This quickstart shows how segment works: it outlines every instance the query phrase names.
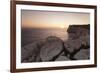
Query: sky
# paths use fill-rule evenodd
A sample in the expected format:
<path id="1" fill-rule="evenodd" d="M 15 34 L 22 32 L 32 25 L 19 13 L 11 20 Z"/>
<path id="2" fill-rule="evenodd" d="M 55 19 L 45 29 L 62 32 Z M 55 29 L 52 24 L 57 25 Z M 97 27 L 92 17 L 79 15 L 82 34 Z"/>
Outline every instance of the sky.
<path id="1" fill-rule="evenodd" d="M 21 22 L 22 28 L 66 28 L 70 25 L 73 24 L 83 25 L 81 24 L 90 24 L 90 17 L 89 19 L 90 15 L 89 13 L 82 13 L 68 12 L 64 12 L 58 11 L 60 12 L 52 11 L 43 11 L 29 10 L 21 10 Z"/>

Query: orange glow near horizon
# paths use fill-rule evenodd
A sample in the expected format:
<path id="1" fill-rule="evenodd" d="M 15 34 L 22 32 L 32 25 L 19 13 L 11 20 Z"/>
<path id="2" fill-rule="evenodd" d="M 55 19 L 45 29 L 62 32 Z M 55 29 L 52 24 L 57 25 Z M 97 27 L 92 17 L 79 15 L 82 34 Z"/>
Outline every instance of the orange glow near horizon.
<path id="1" fill-rule="evenodd" d="M 89 13 L 73 13 L 69 12 L 71 13 L 65 12 L 61 12 L 47 11 L 42 11 L 28 10 L 22 10 L 21 15 L 22 13 L 22 28 L 66 28 L 70 25 L 68 24 L 89 24 L 90 23 L 89 16 L 90 18 Z"/>

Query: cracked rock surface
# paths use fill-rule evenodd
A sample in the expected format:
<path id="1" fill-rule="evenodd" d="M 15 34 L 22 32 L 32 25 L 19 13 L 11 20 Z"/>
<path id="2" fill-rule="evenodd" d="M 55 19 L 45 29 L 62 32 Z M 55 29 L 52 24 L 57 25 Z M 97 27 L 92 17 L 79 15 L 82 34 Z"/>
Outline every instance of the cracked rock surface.
<path id="1" fill-rule="evenodd" d="M 43 43 L 40 44 L 40 42 L 34 42 L 36 43 L 32 43 L 25 46 L 21 48 L 21 58 L 22 60 L 20 61 L 25 62 L 32 62 L 39 61 L 35 59 L 40 56 L 38 56 L 38 55 L 40 51 L 40 48 Z"/>
<path id="2" fill-rule="evenodd" d="M 91 58 L 89 57 L 90 55 L 89 56 L 90 52 L 89 49 L 83 49 L 81 50 L 77 53 L 74 55 L 74 58 L 78 60 L 85 60 Z"/>
<path id="3" fill-rule="evenodd" d="M 56 57 L 58 55 L 62 52 L 63 48 L 63 41 L 57 37 L 56 37 L 50 36 L 52 37 L 48 37 L 46 40 L 45 45 L 43 45 L 40 51 L 40 56 L 42 60 L 43 61 L 47 61 L 54 60 Z"/>
<path id="4" fill-rule="evenodd" d="M 90 25 L 70 25 L 67 31 L 68 32 L 68 36 L 69 36 L 68 40 L 64 41 L 59 38 L 55 36 L 51 36 L 47 37 L 44 41 L 40 41 L 34 42 L 30 44 L 26 45 L 25 46 L 21 48 L 21 61 L 22 63 L 35 62 L 42 62 L 57 61 L 62 61 L 77 60 L 85 60 L 90 59 Z"/>

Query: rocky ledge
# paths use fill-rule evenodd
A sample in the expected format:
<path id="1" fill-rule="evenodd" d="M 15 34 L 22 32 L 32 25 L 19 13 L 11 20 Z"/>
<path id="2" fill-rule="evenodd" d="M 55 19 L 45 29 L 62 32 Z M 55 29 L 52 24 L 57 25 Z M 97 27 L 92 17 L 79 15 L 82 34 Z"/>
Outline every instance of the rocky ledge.
<path id="1" fill-rule="evenodd" d="M 47 37 L 44 41 L 40 41 L 29 44 L 21 48 L 21 60 L 22 64 L 24 61 L 24 63 L 33 62 L 38 62 L 53 61 L 61 61 L 76 60 L 86 60 L 90 58 L 90 30 L 89 32 L 90 28 L 90 25 L 70 25 L 67 31 L 69 36 L 69 37 L 67 41 L 63 41 L 59 38 L 55 36 L 51 36 Z"/>

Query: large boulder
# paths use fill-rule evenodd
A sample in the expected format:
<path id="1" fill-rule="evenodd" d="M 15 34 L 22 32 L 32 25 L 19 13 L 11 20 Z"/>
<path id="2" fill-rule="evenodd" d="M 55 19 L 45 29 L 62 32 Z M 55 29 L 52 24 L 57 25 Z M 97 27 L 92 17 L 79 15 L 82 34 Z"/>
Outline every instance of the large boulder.
<path id="1" fill-rule="evenodd" d="M 85 60 L 90 58 L 90 49 L 82 49 L 74 55 L 74 58 L 78 60 Z"/>
<path id="2" fill-rule="evenodd" d="M 73 40 L 69 40 L 65 42 L 64 43 L 65 50 L 69 52 L 70 54 L 79 49 L 80 49 L 81 45 L 81 40 L 80 39 L 77 39 Z"/>
<path id="3" fill-rule="evenodd" d="M 58 61 L 69 61 L 70 59 L 68 57 L 64 56 L 60 56 L 55 60 Z"/>
<path id="4" fill-rule="evenodd" d="M 82 48 L 88 47 L 89 49 L 90 43 L 90 25 L 70 25 L 67 31 L 68 33 L 68 40 L 64 42 L 65 49 L 69 51 L 69 53 L 73 53 L 73 52 Z"/>
<path id="5" fill-rule="evenodd" d="M 90 46 L 90 35 L 86 34 L 88 35 L 82 36 L 81 35 L 79 39 L 81 40 L 81 44 L 85 46 Z"/>
<path id="6" fill-rule="evenodd" d="M 24 47 L 21 48 L 21 62 L 33 62 L 37 61 L 37 57 L 39 57 L 39 55 L 38 55 L 40 51 L 40 49 L 43 44 L 43 42 L 38 41 L 40 42 L 35 42 L 24 46 Z"/>
<path id="7" fill-rule="evenodd" d="M 65 42 L 64 43 L 65 50 L 69 52 L 70 53 L 72 53 L 77 50 L 82 49 L 86 49 L 90 48 L 90 36 L 88 35 L 86 36 L 82 36 L 77 39 L 69 39 Z"/>
<path id="8" fill-rule="evenodd" d="M 67 61 L 71 59 L 69 59 L 69 55 L 68 52 L 66 56 L 65 51 L 63 51 L 56 59 L 55 61 Z"/>
<path id="9" fill-rule="evenodd" d="M 51 37 L 46 38 L 46 41 L 43 47 L 41 48 L 40 52 L 40 56 L 42 61 L 50 61 L 55 60 L 53 59 L 60 55 L 61 52 L 62 54 L 63 48 L 63 41 L 57 37 L 53 36 L 49 36 Z"/>

